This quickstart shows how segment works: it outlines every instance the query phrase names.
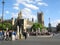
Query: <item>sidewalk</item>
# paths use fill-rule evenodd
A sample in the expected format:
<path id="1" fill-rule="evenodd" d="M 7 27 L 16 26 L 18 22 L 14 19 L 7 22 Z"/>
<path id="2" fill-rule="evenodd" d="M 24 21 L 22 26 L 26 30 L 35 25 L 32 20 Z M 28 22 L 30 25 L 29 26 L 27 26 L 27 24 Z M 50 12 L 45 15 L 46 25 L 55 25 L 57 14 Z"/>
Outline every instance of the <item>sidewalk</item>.
<path id="1" fill-rule="evenodd" d="M 28 36 L 31 37 L 52 37 L 54 35 L 52 34 L 50 35 L 45 35 L 33 36 Z"/>

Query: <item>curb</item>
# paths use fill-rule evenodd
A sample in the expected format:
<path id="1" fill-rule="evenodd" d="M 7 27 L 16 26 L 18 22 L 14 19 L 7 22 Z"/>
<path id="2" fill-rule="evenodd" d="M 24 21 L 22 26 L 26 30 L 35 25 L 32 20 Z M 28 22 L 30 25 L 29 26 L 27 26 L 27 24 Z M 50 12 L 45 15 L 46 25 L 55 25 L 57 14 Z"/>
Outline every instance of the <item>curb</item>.
<path id="1" fill-rule="evenodd" d="M 45 35 L 41 36 L 28 36 L 31 37 L 53 37 L 53 35 L 50 35 L 46 36 L 48 35 Z"/>

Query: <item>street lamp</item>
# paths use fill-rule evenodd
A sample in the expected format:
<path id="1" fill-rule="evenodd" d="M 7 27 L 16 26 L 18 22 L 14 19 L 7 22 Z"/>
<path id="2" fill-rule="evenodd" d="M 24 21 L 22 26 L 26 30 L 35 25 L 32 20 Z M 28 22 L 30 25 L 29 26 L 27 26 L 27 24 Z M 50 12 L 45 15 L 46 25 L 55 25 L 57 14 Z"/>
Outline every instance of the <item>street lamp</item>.
<path id="1" fill-rule="evenodd" d="M 49 19 L 49 25 L 48 23 L 49 27 L 48 31 L 51 32 L 52 31 L 51 27 L 50 18 Z"/>
<path id="2" fill-rule="evenodd" d="M 3 28 L 3 22 L 4 10 L 4 2 L 5 4 L 4 0 L 2 2 L 2 28 Z M 3 29 L 2 29 L 2 30 L 3 30 Z"/>

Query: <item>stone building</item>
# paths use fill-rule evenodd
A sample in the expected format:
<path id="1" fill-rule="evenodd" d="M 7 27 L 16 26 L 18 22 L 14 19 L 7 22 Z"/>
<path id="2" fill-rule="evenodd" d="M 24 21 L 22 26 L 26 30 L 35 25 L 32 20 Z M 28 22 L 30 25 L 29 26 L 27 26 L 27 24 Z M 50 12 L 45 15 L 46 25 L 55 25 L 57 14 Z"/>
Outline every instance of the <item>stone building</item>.
<path id="1" fill-rule="evenodd" d="M 12 28 L 17 30 L 17 26 L 19 26 L 19 28 L 24 29 L 30 28 L 33 24 L 33 21 L 32 23 L 33 19 L 32 21 L 30 21 L 27 19 L 23 19 L 22 16 L 22 12 L 21 10 L 18 14 L 18 17 L 16 19 L 12 18 L 7 20 L 4 20 L 3 22 L 8 22 L 12 24 Z M 2 22 L 1 18 L 0 21 L 1 24 Z"/>
<path id="2" fill-rule="evenodd" d="M 44 27 L 44 21 L 43 12 L 38 12 L 37 15 L 38 23 L 42 24 Z"/>
<path id="3" fill-rule="evenodd" d="M 21 27 L 22 31 L 24 29 L 31 28 L 33 24 L 33 21 L 29 21 L 28 19 L 23 19 L 22 16 L 22 12 L 21 10 L 19 14 L 18 12 L 18 16 L 14 21 L 14 18 L 11 19 L 12 23 L 11 21 L 13 27 L 16 28 L 18 25 L 20 29 Z"/>

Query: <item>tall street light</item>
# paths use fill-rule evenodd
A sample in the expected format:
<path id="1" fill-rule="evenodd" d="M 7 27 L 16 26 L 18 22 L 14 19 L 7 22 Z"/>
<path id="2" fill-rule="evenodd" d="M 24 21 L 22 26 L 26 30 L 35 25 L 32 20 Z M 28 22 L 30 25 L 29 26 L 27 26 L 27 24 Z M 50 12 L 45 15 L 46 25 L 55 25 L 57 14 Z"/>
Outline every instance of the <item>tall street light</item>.
<path id="1" fill-rule="evenodd" d="M 49 27 L 48 31 L 51 32 L 52 31 L 51 27 L 50 18 L 49 19 Z"/>
<path id="2" fill-rule="evenodd" d="M 2 28 L 3 28 L 3 22 L 4 10 L 4 2 L 5 4 L 4 0 L 2 0 Z M 3 30 L 3 29 L 2 29 L 2 30 Z"/>

